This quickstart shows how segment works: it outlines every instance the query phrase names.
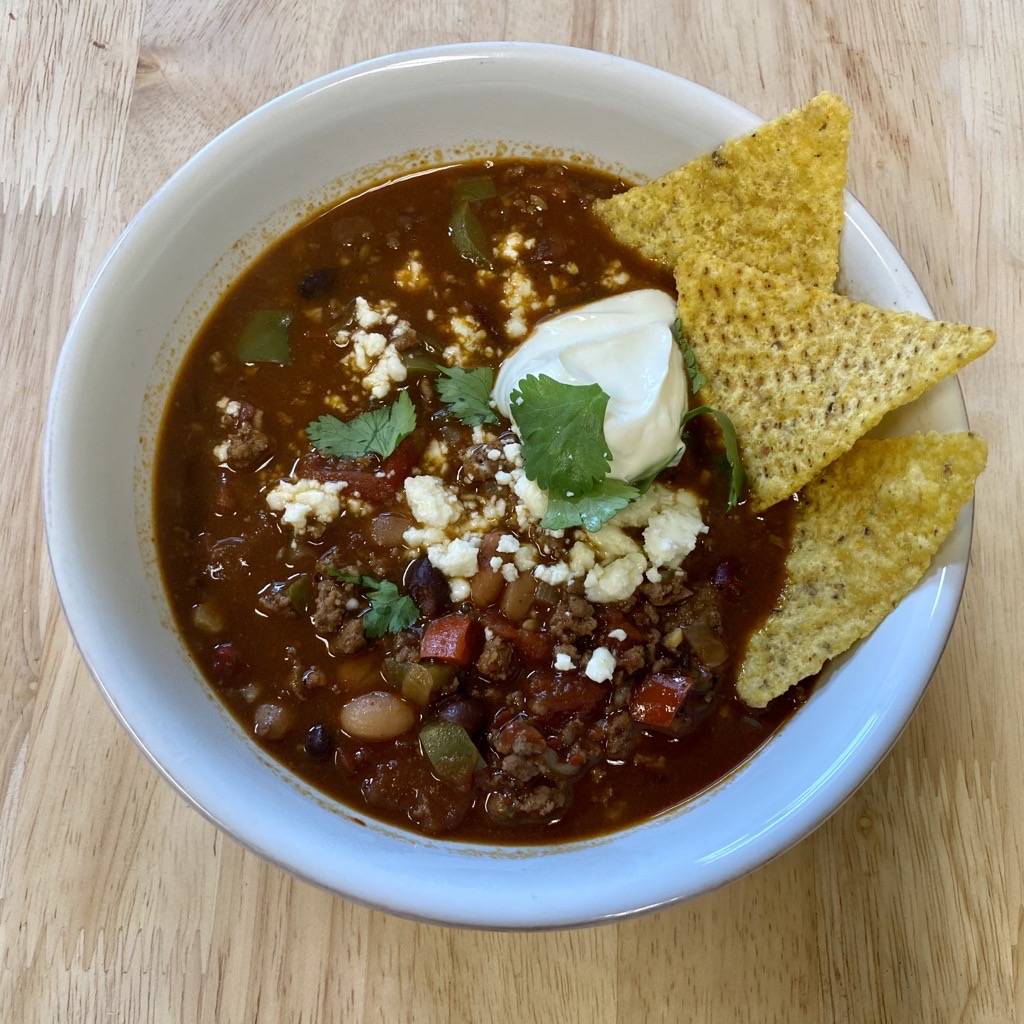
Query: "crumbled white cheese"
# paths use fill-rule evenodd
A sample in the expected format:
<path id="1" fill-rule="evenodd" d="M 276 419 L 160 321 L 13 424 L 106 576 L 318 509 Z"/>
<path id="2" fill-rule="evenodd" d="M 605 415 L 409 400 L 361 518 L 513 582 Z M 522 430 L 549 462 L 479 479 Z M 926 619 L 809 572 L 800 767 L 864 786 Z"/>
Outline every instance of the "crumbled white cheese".
<path id="1" fill-rule="evenodd" d="M 450 580 L 450 599 L 455 603 L 461 603 L 469 599 L 471 591 L 470 585 L 468 581 L 460 578 Z"/>
<path id="2" fill-rule="evenodd" d="M 570 656 L 562 651 L 555 655 L 554 664 L 554 668 L 558 671 L 570 671 L 574 669 L 575 665 Z"/>
<path id="3" fill-rule="evenodd" d="M 593 651 L 585 669 L 585 676 L 596 682 L 605 682 L 612 679 L 616 665 L 616 658 L 606 646 L 600 646 Z"/>
<path id="4" fill-rule="evenodd" d="M 605 288 L 622 287 L 630 281 L 630 277 L 629 273 L 625 271 L 620 260 L 614 258 L 606 267 L 602 275 L 601 283 Z"/>
<path id="5" fill-rule="evenodd" d="M 507 553 L 514 554 L 520 548 L 520 542 L 516 536 L 512 534 L 503 534 L 499 539 L 496 550 L 500 553 Z"/>
<path id="6" fill-rule="evenodd" d="M 375 398 L 383 398 L 391 391 L 393 384 L 407 380 L 407 370 L 395 342 L 411 330 L 411 326 L 392 312 L 394 304 L 385 300 L 373 305 L 360 295 L 354 302 L 354 327 L 343 327 L 336 332 L 334 343 L 340 347 L 352 346 L 342 360 L 351 370 L 362 375 L 361 385 Z"/>
<path id="7" fill-rule="evenodd" d="M 497 449 L 489 449 L 486 454 L 489 461 L 498 461 L 501 457 L 501 452 Z"/>
<path id="8" fill-rule="evenodd" d="M 480 354 L 492 358 L 495 354 L 493 347 L 488 344 L 489 338 L 479 321 L 471 314 L 461 315 L 453 308 L 447 324 L 447 331 L 453 342 L 444 348 L 443 357 L 448 364 L 463 365 L 473 354 Z"/>
<path id="9" fill-rule="evenodd" d="M 536 578 L 553 586 L 558 586 L 568 582 L 572 575 L 570 568 L 565 562 L 560 561 L 551 565 L 541 565 L 535 568 L 533 574 Z"/>
<path id="10" fill-rule="evenodd" d="M 524 336 L 527 330 L 525 319 L 527 314 L 546 308 L 546 303 L 540 299 L 528 274 L 516 266 L 504 277 L 502 303 L 510 315 L 505 327 L 507 337 L 515 339 Z"/>
<path id="11" fill-rule="evenodd" d="M 610 525 L 617 526 L 644 527 L 644 548 L 653 567 L 678 567 L 686 556 L 694 550 L 699 534 L 707 532 L 707 527 L 702 521 L 696 496 L 686 489 L 673 489 L 656 483 L 646 494 L 615 516 Z"/>
<path id="12" fill-rule="evenodd" d="M 518 578 L 519 574 L 519 570 L 514 563 L 506 563 L 502 566 L 501 573 L 506 582 L 511 582 Z"/>
<path id="13" fill-rule="evenodd" d="M 663 577 L 661 573 L 656 567 L 650 567 L 645 574 L 647 580 L 652 583 L 659 583 Z"/>
<path id="14" fill-rule="evenodd" d="M 425 468 L 436 474 L 442 474 L 447 467 L 449 448 L 447 444 L 435 438 L 430 441 L 424 453 L 422 462 Z"/>
<path id="15" fill-rule="evenodd" d="M 360 603 L 358 599 L 354 597 L 350 597 L 345 603 L 346 610 L 353 611 L 358 609 Z"/>
<path id="16" fill-rule="evenodd" d="M 587 599 L 596 603 L 606 603 L 626 600 L 642 583 L 647 565 L 645 557 L 639 553 L 631 553 L 618 558 L 604 565 L 597 565 L 588 572 L 584 582 L 584 588 Z"/>
<path id="17" fill-rule="evenodd" d="M 500 571 L 504 563 L 500 557 L 497 555 L 489 559 L 489 565 L 492 570 L 496 572 Z"/>
<path id="18" fill-rule="evenodd" d="M 407 379 L 408 371 L 397 348 L 392 344 L 388 344 L 381 356 L 371 370 L 363 379 L 362 384 L 365 389 L 369 390 L 374 398 L 380 399 L 386 397 L 390 391 L 393 383 L 403 382 Z"/>
<path id="19" fill-rule="evenodd" d="M 423 289 L 429 282 L 429 278 L 424 269 L 421 260 L 421 254 L 415 250 L 410 253 L 407 261 L 396 273 L 396 284 L 405 290 L 412 291 Z"/>
<path id="20" fill-rule="evenodd" d="M 494 435 L 482 425 L 478 424 L 473 427 L 472 432 L 472 440 L 475 445 L 486 444 L 494 441 Z"/>
<path id="21" fill-rule="evenodd" d="M 505 330 L 506 334 L 510 339 L 515 340 L 523 338 L 528 333 L 528 328 L 524 319 L 518 315 L 513 315 L 506 321 Z"/>
<path id="22" fill-rule="evenodd" d="M 448 539 L 444 531 L 435 527 L 418 528 L 412 527 L 403 532 L 403 541 L 409 548 L 414 550 L 424 548 L 434 544 L 442 544 Z"/>
<path id="23" fill-rule="evenodd" d="M 225 396 L 217 401 L 217 407 L 227 419 L 235 419 L 240 415 L 241 409 L 241 404 L 236 400 L 229 399 Z"/>
<path id="24" fill-rule="evenodd" d="M 355 299 L 354 312 L 356 323 L 365 330 L 375 327 L 383 323 L 387 310 L 371 307 L 364 297 L 360 296 Z"/>
<path id="25" fill-rule="evenodd" d="M 568 557 L 568 564 L 574 576 L 580 576 L 592 569 L 596 563 L 596 558 L 594 550 L 582 542 L 576 541 L 570 549 Z"/>
<path id="26" fill-rule="evenodd" d="M 587 543 L 596 550 L 603 562 L 626 555 L 641 552 L 640 546 L 613 521 L 602 526 L 600 530 L 587 536 Z"/>
<path id="27" fill-rule="evenodd" d="M 521 444 L 514 442 L 504 444 L 502 450 L 505 459 L 516 468 L 521 468 L 523 464 L 521 455 L 522 449 Z"/>
<path id="28" fill-rule="evenodd" d="M 495 474 L 495 482 L 500 486 L 510 486 L 513 479 L 510 473 L 499 469 Z"/>
<path id="29" fill-rule="evenodd" d="M 611 630 L 608 634 L 609 638 L 619 641 L 624 641 L 628 638 L 626 632 L 620 628 Z"/>
<path id="30" fill-rule="evenodd" d="M 513 263 L 519 260 L 522 250 L 532 250 L 537 242 L 535 238 L 526 239 L 520 231 L 512 231 L 503 238 L 501 242 L 494 250 L 495 255 L 500 258 Z"/>
<path id="31" fill-rule="evenodd" d="M 513 481 L 512 490 L 520 499 L 520 503 L 516 507 L 517 516 L 522 526 L 530 526 L 530 519 L 540 521 L 547 511 L 548 499 L 544 491 L 533 481 L 528 478 L 523 470 L 516 469 L 512 474 Z"/>
<path id="32" fill-rule="evenodd" d="M 477 574 L 479 538 L 466 539 L 456 538 L 445 544 L 432 545 L 427 550 L 427 556 L 431 564 L 449 578 L 470 577 Z"/>
<path id="33" fill-rule="evenodd" d="M 318 536 L 325 526 L 336 519 L 340 513 L 339 492 L 347 486 L 345 481 L 322 482 L 310 479 L 301 479 L 294 482 L 282 480 L 266 495 L 267 506 L 273 511 L 282 513 L 281 521 L 292 528 L 297 536 L 307 532 Z"/>
<path id="34" fill-rule="evenodd" d="M 408 476 L 404 483 L 405 495 L 414 518 L 422 525 L 439 529 L 443 529 L 455 522 L 461 517 L 462 511 L 458 498 L 447 489 L 440 478 L 430 475 Z"/>
<path id="35" fill-rule="evenodd" d="M 385 335 L 375 332 L 366 332 L 356 331 L 351 336 L 353 347 L 348 358 L 357 370 L 364 372 L 370 370 L 376 360 L 385 350 L 388 343 Z"/>
<path id="36" fill-rule="evenodd" d="M 516 568 L 521 572 L 529 572 L 537 563 L 538 549 L 532 544 L 523 544 L 514 554 L 513 558 Z"/>
<path id="37" fill-rule="evenodd" d="M 213 454 L 214 458 L 218 463 L 226 461 L 229 453 L 229 443 L 225 441 L 213 447 Z"/>

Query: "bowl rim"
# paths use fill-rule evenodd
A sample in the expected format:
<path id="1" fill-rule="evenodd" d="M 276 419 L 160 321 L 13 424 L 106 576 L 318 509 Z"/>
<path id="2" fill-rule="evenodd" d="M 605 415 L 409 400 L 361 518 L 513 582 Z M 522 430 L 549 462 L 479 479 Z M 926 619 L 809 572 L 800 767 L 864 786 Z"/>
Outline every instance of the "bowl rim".
<path id="1" fill-rule="evenodd" d="M 595 50 L 557 44 L 522 42 L 470 42 L 410 49 L 372 58 L 319 76 L 264 103 L 215 136 L 178 168 L 137 211 L 104 257 L 75 309 L 53 375 L 45 423 L 42 468 L 44 518 L 48 554 L 65 618 L 80 653 L 105 700 L 139 749 L 181 796 L 215 826 L 253 852 L 306 881 L 365 906 L 419 921 L 501 930 L 546 930 L 614 921 L 660 909 L 723 886 L 784 853 L 835 813 L 870 775 L 898 739 L 924 693 L 947 644 L 963 592 L 973 531 L 973 499 L 966 511 L 969 521 L 964 559 L 942 568 L 941 588 L 951 588 L 953 600 L 935 624 L 937 641 L 920 660 L 920 681 L 904 687 L 901 701 L 891 708 L 885 728 L 875 729 L 869 750 L 860 749 L 856 768 L 845 765 L 823 792 L 776 825 L 760 846 L 743 848 L 726 866 L 717 861 L 705 884 L 653 903 L 605 913 L 567 914 L 556 909 L 535 923 L 522 923 L 519 916 L 502 911 L 448 915 L 411 911 L 406 902 L 367 898 L 353 887 L 318 875 L 268 847 L 256 832 L 209 809 L 203 799 L 190 792 L 150 749 L 123 712 L 116 695 L 96 671 L 89 643 L 82 644 L 63 580 L 65 552 L 59 550 L 59 514 L 54 504 L 55 438 L 62 385 L 83 339 L 86 312 L 98 296 L 127 242 L 145 227 L 167 198 L 202 171 L 223 147 L 275 110 L 295 104 L 315 92 L 353 78 L 413 63 L 443 63 L 465 59 L 491 60 L 534 55 L 562 61 L 606 65 L 663 82 L 668 88 L 686 87 L 706 101 L 755 126 L 763 120 L 748 109 L 698 83 L 647 64 Z M 846 192 L 846 218 L 863 229 L 885 265 L 898 267 L 931 316 L 932 311 L 914 276 L 884 231 L 857 200 Z M 967 428 L 967 411 L 959 381 L 955 376 L 960 415 Z M 574 844 L 560 842 L 536 847 L 545 851 Z"/>

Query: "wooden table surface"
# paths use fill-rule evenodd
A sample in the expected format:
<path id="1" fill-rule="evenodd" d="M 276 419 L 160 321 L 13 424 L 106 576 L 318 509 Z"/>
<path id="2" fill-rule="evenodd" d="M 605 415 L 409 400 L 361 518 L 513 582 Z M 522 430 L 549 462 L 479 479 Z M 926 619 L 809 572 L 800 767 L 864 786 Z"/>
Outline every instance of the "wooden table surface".
<path id="1" fill-rule="evenodd" d="M 0 420 L 4 453 L 0 501 L 0 1022 L 568 1021 L 1007 1021 L 1024 1014 L 1022 871 L 1024 864 L 1022 609 L 1024 266 L 1023 6 L 1019 0 L 781 0 L 578 2 L 435 0 L 396 6 L 372 0 L 5 0 L 0 9 Z M 630 56 L 699 81 L 768 116 L 798 104 L 824 87 L 844 95 L 855 112 L 850 185 L 892 236 L 941 316 L 995 326 L 1002 338 L 993 353 L 961 375 L 974 427 L 989 440 L 992 458 L 979 487 L 972 573 L 949 647 L 924 702 L 886 762 L 829 823 L 771 865 L 715 894 L 647 918 L 589 930 L 517 935 L 457 931 L 402 921 L 329 896 L 264 863 L 215 830 L 162 782 L 110 714 L 69 639 L 46 562 L 38 482 L 41 430 L 49 378 L 73 307 L 108 246 L 150 193 L 207 140 L 265 100 L 314 76 L 375 54 L 433 43 L 497 38 L 567 42 Z"/>

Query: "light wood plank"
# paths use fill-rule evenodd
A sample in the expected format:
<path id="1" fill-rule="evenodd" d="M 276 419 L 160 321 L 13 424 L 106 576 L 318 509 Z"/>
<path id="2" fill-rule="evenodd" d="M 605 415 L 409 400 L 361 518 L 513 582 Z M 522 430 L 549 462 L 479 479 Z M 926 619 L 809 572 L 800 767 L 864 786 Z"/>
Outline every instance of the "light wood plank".
<path id="1" fill-rule="evenodd" d="M 90 0 L 64 5 L 12 0 L 0 15 L 0 350 L 0 424 L 9 458 L 0 492 L 0 623 L 0 1020 L 267 1021 L 677 1021 L 1007 1021 L 1024 1013 L 1021 955 L 1024 857 L 1022 636 L 1024 464 L 1019 406 L 1024 376 L 1024 266 L 1023 12 L 1017 0 L 977 4 L 839 0 L 571 2 L 446 0 L 397 6 L 366 0 L 134 0 Z M 526 936 L 459 932 L 392 919 L 324 894 L 267 865 L 222 836 L 171 793 L 117 728 L 70 643 L 49 580 L 40 525 L 37 467 L 46 386 L 72 306 L 112 237 L 160 182 L 218 131 L 271 96 L 334 67 L 394 49 L 475 38 L 547 39 L 614 51 L 701 81 L 768 116 L 828 87 L 845 95 L 856 112 L 850 184 L 898 244 L 940 315 L 994 325 L 1002 342 L 962 378 L 974 425 L 993 447 L 979 490 L 973 567 L 956 630 L 929 693 L 887 761 L 831 822 L 771 866 L 719 892 L 651 917 L 594 930 Z"/>

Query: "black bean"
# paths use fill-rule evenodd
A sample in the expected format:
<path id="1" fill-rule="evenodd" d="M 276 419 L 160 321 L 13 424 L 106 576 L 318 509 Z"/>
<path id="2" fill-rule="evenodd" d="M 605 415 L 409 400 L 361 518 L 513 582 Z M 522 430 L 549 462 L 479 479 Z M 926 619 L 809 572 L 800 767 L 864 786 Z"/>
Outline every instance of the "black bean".
<path id="1" fill-rule="evenodd" d="M 410 596 L 417 606 L 425 619 L 435 618 L 447 608 L 449 601 L 449 586 L 443 574 L 432 565 L 427 558 L 421 557 L 410 564 L 405 575 L 405 584 Z"/>
<path id="2" fill-rule="evenodd" d="M 310 299 L 316 298 L 325 294 L 333 287 L 337 278 L 337 269 L 333 267 L 325 267 L 306 272 L 299 281 L 297 287 L 298 292 L 303 298 Z"/>
<path id="3" fill-rule="evenodd" d="M 323 724 L 316 724 L 309 729 L 305 741 L 305 750 L 308 755 L 318 760 L 323 760 L 330 755 L 334 747 L 333 740 L 329 731 Z"/>
<path id="4" fill-rule="evenodd" d="M 484 722 L 485 710 L 483 702 L 475 698 L 469 697 L 456 696 L 437 706 L 434 713 L 437 719 L 455 724 L 462 725 L 471 736 L 479 733 Z"/>

